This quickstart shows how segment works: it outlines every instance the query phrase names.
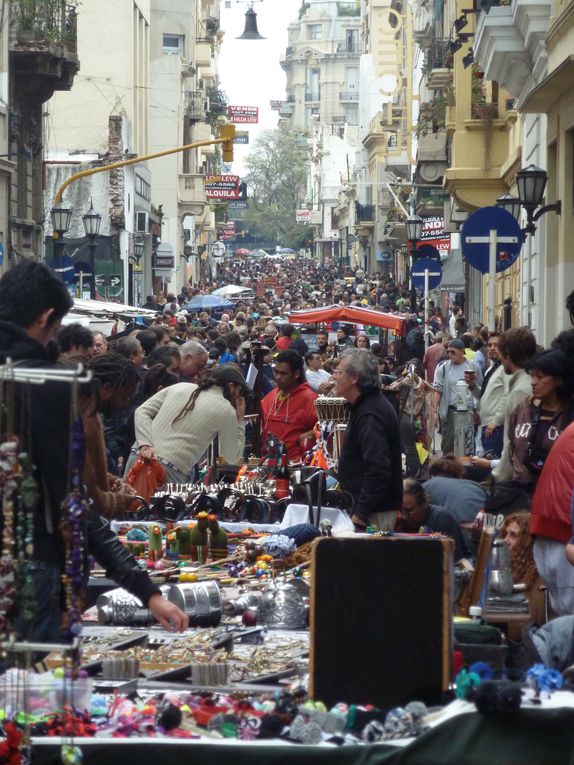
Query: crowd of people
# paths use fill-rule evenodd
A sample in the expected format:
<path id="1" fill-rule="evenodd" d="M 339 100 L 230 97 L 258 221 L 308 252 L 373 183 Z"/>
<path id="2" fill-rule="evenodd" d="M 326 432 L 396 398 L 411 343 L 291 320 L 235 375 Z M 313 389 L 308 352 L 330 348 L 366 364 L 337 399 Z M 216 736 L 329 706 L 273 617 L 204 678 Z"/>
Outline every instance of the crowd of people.
<path id="1" fill-rule="evenodd" d="M 574 329 L 564 331 L 544 350 L 528 327 L 513 327 L 503 332 L 476 325 L 470 329 L 458 304 L 413 310 L 410 291 L 387 274 L 337 273 L 336 267 L 308 261 L 244 260 L 220 267 L 216 284 L 184 287 L 179 295 L 148 296 L 144 307 L 156 312 L 153 320 L 134 324 L 109 337 L 75 322 L 60 325 L 72 302 L 58 279 L 40 263 L 23 263 L 0 279 L 1 358 L 48 368 L 69 368 L 81 362 L 92 371 L 93 381 L 81 388 L 78 407 L 86 443 L 82 478 L 95 505 L 90 516 L 95 532 L 89 534 L 88 547 L 123 585 L 132 590 L 172 629 L 185 626 L 183 614 L 165 602 L 113 536 L 105 519 L 124 514 L 135 507 L 134 492 L 124 479 L 138 457 L 158 459 L 171 483 L 194 481 L 209 444 L 218 436 L 220 456 L 231 464 L 245 457 L 247 411 L 256 411 L 263 454 L 271 439 L 282 443 L 292 464 L 301 463 L 316 444 L 317 397 L 335 397 L 347 402 L 349 418 L 338 462 L 338 484 L 353 497 L 352 519 L 357 532 L 372 527 L 383 530 L 430 530 L 453 538 L 456 559 L 472 555 L 465 529 L 482 510 L 511 515 L 521 532 L 508 523 L 505 529 L 522 562 L 513 567 L 531 583 L 545 583 L 555 615 L 574 614 L 574 544 L 571 519 L 574 482 Z M 38 513 L 35 530 L 35 556 L 40 579 L 49 569 L 53 583 L 52 601 L 58 589 L 63 556 L 58 535 L 58 511 L 68 488 L 67 443 L 73 407 L 60 384 L 56 406 L 43 394 L 35 393 L 32 456 L 41 476 L 50 475 L 42 490 L 53 517 Z M 365 305 L 403 318 L 405 331 L 396 334 L 343 323 L 317 327 L 307 332 L 288 320 L 293 311 L 329 305 Z M 234 303 L 217 311 L 189 309 L 190 301 L 226 284 L 241 284 L 247 292 Z M 461 392 L 473 422 L 474 438 L 471 458 L 459 460 L 453 454 Z M 247 385 L 254 341 L 263 351 L 260 381 L 261 402 L 253 402 L 253 384 Z M 54 613 L 37 615 L 44 629 L 35 636 L 55 637 Z"/>

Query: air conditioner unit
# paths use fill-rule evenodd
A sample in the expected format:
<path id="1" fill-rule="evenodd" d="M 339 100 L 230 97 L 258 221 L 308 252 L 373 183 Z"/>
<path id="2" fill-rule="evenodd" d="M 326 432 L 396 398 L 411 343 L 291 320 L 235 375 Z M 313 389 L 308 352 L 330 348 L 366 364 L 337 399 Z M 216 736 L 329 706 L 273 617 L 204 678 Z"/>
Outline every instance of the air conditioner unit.
<path id="1" fill-rule="evenodd" d="M 148 212 L 144 211 L 136 211 L 136 223 L 135 228 L 136 232 L 141 233 L 148 233 L 149 229 L 149 216 Z"/>

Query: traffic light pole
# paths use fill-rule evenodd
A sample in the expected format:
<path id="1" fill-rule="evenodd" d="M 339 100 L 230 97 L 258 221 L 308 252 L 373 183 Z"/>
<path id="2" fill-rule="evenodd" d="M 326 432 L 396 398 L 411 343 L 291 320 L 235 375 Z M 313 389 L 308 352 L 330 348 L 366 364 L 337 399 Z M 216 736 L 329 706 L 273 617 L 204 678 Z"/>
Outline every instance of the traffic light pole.
<path id="1" fill-rule="evenodd" d="M 97 167 L 87 169 L 74 174 L 61 185 L 56 193 L 54 201 L 54 206 L 61 204 L 64 190 L 78 179 L 119 168 L 137 164 L 173 154 L 206 146 L 218 144 L 223 144 L 223 160 L 227 162 L 233 161 L 233 140 L 235 136 L 235 125 L 233 124 L 219 126 L 220 138 L 205 141 L 201 141 L 151 154 Z"/>

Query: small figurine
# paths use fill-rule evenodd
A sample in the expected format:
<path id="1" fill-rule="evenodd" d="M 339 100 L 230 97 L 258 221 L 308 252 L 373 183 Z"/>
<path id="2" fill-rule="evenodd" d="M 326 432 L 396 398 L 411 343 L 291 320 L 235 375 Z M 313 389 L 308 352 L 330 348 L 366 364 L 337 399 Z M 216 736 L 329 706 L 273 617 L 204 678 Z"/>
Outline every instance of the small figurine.
<path id="1" fill-rule="evenodd" d="M 180 557 L 190 557 L 191 553 L 191 529 L 187 526 L 177 526 L 175 532 L 177 543 L 177 552 Z"/>
<path id="2" fill-rule="evenodd" d="M 150 561 L 157 561 L 163 557 L 163 536 L 161 527 L 157 524 L 153 524 L 148 530 L 149 547 L 148 552 Z"/>
<path id="3" fill-rule="evenodd" d="M 191 556 L 194 561 L 205 562 L 208 546 L 207 531 L 209 524 L 208 514 L 202 511 L 196 515 L 197 523 L 191 530 L 190 536 L 191 550 Z"/>
<path id="4" fill-rule="evenodd" d="M 212 514 L 208 516 L 209 522 L 210 537 L 211 557 L 214 561 L 227 557 L 228 545 L 228 539 L 227 534 L 224 529 L 220 526 L 216 515 Z"/>

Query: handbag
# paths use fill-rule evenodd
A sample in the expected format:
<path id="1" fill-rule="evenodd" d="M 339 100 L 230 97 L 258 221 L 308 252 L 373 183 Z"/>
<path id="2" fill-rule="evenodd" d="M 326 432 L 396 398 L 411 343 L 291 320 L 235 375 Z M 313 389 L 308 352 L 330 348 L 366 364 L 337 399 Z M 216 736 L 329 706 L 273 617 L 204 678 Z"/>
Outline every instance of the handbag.
<path id="1" fill-rule="evenodd" d="M 157 458 L 145 459 L 140 456 L 136 460 L 125 477 L 125 482 L 134 488 L 139 496 L 143 497 L 148 504 L 153 495 L 159 487 L 164 485 L 166 481 L 166 471 Z"/>

